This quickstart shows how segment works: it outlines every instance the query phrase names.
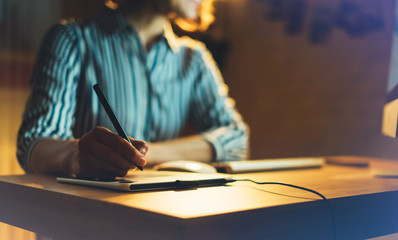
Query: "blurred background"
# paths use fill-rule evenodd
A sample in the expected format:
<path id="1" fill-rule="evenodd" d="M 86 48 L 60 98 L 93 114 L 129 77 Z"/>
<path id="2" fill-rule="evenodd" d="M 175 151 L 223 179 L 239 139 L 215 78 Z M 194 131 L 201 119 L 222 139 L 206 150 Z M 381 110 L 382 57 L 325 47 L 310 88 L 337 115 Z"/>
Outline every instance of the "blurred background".
<path id="1" fill-rule="evenodd" d="M 188 33 L 193 37 L 204 41 L 213 54 L 230 89 L 230 94 L 236 101 L 237 107 L 251 128 L 251 159 L 288 157 L 339 155 L 354 155 L 398 159 L 398 140 L 382 136 L 380 132 L 383 106 L 385 100 L 395 16 L 395 0 L 215 0 L 216 21 L 206 33 Z M 39 45 L 46 30 L 62 18 L 71 17 L 85 18 L 94 14 L 103 6 L 103 0 L 0 0 L 0 174 L 23 174 L 16 161 L 15 152 L 16 135 L 25 103 L 29 92 L 29 79 Z M 35 239 L 35 234 L 25 231 L 18 231 L 2 223 L 0 227 L 0 239 Z M 176 29 L 177 34 L 185 34 L 182 30 Z"/>

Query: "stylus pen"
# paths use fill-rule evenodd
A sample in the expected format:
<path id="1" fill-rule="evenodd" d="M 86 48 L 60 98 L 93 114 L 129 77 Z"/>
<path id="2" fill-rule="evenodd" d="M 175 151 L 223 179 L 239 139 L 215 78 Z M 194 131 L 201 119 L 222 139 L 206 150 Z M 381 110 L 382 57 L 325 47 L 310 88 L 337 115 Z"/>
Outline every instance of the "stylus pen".
<path id="1" fill-rule="evenodd" d="M 97 95 L 101 103 L 110 119 L 113 125 L 117 131 L 118 135 L 124 138 L 125 139 L 132 145 L 132 144 L 129 138 L 120 124 L 117 118 L 107 100 L 101 89 L 98 84 L 94 84 L 93 88 Z M 143 168 L 140 166 L 138 166 L 134 163 L 135 166 L 142 171 L 143 171 Z"/>

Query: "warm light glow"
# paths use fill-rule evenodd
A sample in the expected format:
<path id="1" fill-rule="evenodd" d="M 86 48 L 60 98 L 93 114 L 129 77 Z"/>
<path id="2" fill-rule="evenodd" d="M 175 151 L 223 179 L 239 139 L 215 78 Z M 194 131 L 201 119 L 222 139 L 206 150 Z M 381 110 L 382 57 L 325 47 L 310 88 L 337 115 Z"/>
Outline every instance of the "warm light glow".
<path id="1" fill-rule="evenodd" d="M 35 183 L 28 183 L 24 185 L 27 186 L 35 188 L 45 189 L 45 187 L 43 185 Z"/>
<path id="2" fill-rule="evenodd" d="M 174 20 L 174 21 L 182 30 L 191 32 L 196 31 L 203 31 L 207 30 L 210 25 L 210 24 L 214 22 L 215 18 L 213 14 L 214 10 L 213 4 L 213 0 L 203 0 L 201 7 L 199 11 L 199 19 L 196 21 L 189 20 L 180 18 L 175 18 L 175 14 L 173 13 L 172 13 L 168 16 Z M 111 9 L 116 10 L 119 6 L 119 4 L 115 1 L 110 0 L 106 0 L 105 5 Z"/>
<path id="3" fill-rule="evenodd" d="M 0 112 L 2 113 L 2 117 L 0 119 L 0 165 L 0 175 L 17 174 L 23 174 L 24 172 L 20 166 L 16 158 L 16 148 L 17 134 L 20 124 L 22 120 L 21 118 L 29 93 L 28 89 L 11 88 L 7 87 L 0 87 Z"/>
<path id="4" fill-rule="evenodd" d="M 118 4 L 111 0 L 106 0 L 105 5 L 109 8 L 114 10 L 118 8 Z"/>
<path id="5" fill-rule="evenodd" d="M 202 3 L 199 14 L 199 20 L 197 21 L 193 21 L 187 20 L 180 18 L 175 19 L 174 21 L 179 27 L 185 31 L 193 32 L 194 31 L 205 31 L 210 25 L 210 24 L 214 22 L 215 18 L 213 14 L 214 10 L 213 4 L 213 0 L 204 0 Z"/>
<path id="6" fill-rule="evenodd" d="M 395 138 L 397 134 L 398 111 L 398 110 L 398 99 L 395 100 L 386 104 L 385 105 L 383 110 L 382 127 L 382 131 L 383 135 Z"/>

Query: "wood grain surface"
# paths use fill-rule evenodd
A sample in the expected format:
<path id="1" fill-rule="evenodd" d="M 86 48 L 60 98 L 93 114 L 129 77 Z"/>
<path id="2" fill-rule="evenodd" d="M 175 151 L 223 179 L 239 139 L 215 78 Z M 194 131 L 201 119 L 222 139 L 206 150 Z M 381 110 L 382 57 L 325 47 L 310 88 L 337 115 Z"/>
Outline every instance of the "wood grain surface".
<path id="1" fill-rule="evenodd" d="M 0 176 L 0 191 L 8 193 L 0 196 L 1 220 L 49 236 L 55 236 L 59 239 L 99 239 L 120 238 L 124 236 L 133 236 L 154 239 L 161 237 L 165 239 L 198 239 L 206 237 L 212 239 L 220 238 L 241 239 L 245 236 L 248 240 L 269 237 L 273 239 L 289 239 L 300 237 L 307 239 L 331 239 L 331 221 L 326 204 L 313 194 L 281 186 L 261 186 L 246 182 L 234 183 L 227 186 L 202 188 L 179 191 L 162 191 L 139 193 L 126 193 L 57 183 L 53 176 L 29 175 Z M 314 169 L 242 174 L 232 175 L 237 179 L 249 178 L 258 181 L 275 181 L 294 184 L 321 192 L 331 201 L 336 218 L 338 239 L 354 239 L 375 237 L 398 232 L 398 179 L 390 178 L 376 178 L 372 176 L 369 168 L 334 166 L 327 165 L 321 169 Z"/>

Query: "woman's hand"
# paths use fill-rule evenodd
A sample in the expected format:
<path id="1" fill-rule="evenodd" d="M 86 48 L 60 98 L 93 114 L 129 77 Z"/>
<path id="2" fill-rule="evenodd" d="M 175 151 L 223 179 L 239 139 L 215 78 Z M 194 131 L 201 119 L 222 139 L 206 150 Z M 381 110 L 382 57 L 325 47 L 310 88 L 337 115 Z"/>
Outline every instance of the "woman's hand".
<path id="1" fill-rule="evenodd" d="M 122 177 L 126 176 L 129 170 L 134 169 L 138 166 L 145 166 L 146 164 L 145 156 L 148 150 L 148 146 L 145 142 L 136 140 L 130 138 L 133 145 L 118 135 L 103 127 L 96 127 L 78 140 L 76 149 L 71 164 L 72 172 L 78 177 L 112 179 L 116 177 Z"/>
<path id="2" fill-rule="evenodd" d="M 133 145 L 118 135 L 103 127 L 96 127 L 79 139 L 64 140 L 48 138 L 42 140 L 35 145 L 30 156 L 28 170 L 34 173 L 42 173 L 51 174 L 59 176 L 66 176 L 90 178 L 97 178 L 112 179 L 116 177 L 123 177 L 127 174 L 129 170 L 134 169 L 138 166 L 146 166 L 145 156 L 148 150 L 148 146 L 145 142 L 136 140 L 130 138 Z"/>

